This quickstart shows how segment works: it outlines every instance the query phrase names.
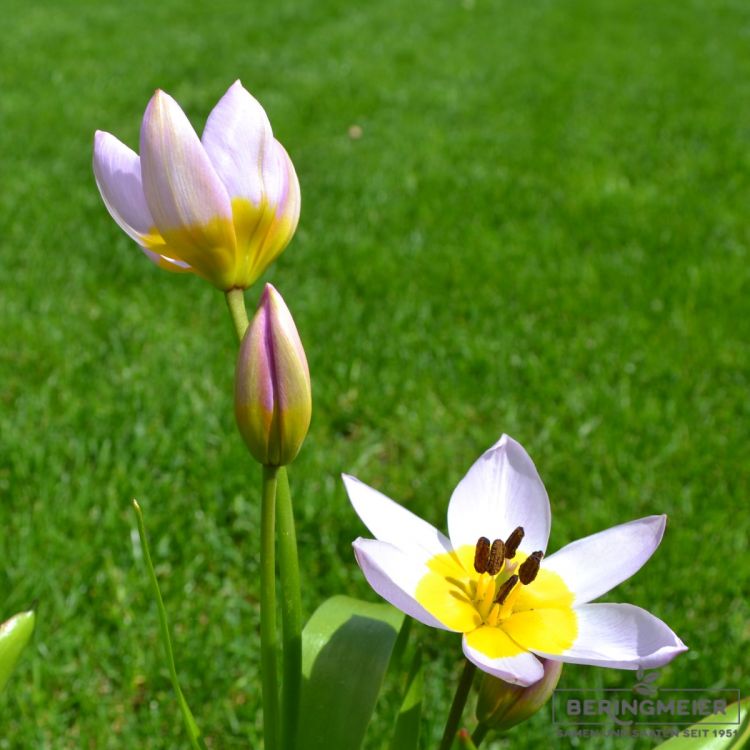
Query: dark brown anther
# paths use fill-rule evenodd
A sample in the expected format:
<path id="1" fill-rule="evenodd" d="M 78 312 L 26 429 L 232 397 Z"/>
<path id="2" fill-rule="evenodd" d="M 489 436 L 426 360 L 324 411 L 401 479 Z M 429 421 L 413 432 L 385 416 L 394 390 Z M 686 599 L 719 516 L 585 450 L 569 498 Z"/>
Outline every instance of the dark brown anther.
<path id="1" fill-rule="evenodd" d="M 476 544 L 474 562 L 474 567 L 477 573 L 481 574 L 487 571 L 490 554 L 490 542 L 488 538 L 484 537 L 480 537 Z"/>
<path id="2" fill-rule="evenodd" d="M 486 572 L 493 576 L 498 574 L 503 566 L 505 549 L 504 542 L 500 539 L 496 539 L 492 544 L 489 554 L 489 558 L 487 564 Z"/>
<path id="3" fill-rule="evenodd" d="M 519 580 L 519 575 L 514 574 L 501 586 L 495 598 L 495 603 L 502 605 Z"/>
<path id="4" fill-rule="evenodd" d="M 519 526 L 510 534 L 505 543 L 505 556 L 507 559 L 511 559 L 515 556 L 517 549 L 524 537 L 525 533 L 523 527 Z"/>
<path id="5" fill-rule="evenodd" d="M 518 572 L 519 577 L 522 584 L 526 585 L 532 582 L 536 577 L 539 571 L 541 560 L 543 556 L 543 551 L 534 551 L 520 566 Z"/>

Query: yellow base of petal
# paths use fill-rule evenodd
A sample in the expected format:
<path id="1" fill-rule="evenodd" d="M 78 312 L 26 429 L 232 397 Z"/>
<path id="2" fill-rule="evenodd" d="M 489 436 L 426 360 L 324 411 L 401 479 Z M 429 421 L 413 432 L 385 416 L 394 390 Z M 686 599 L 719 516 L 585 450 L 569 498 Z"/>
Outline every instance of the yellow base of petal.
<path id="1" fill-rule="evenodd" d="M 473 568 L 474 548 L 468 544 L 454 551 L 434 556 L 427 564 L 429 571 L 420 581 L 414 596 L 426 610 L 447 627 L 467 634 L 470 646 L 493 659 L 517 654 L 529 650 L 536 650 L 551 654 L 561 654 L 574 644 L 578 631 L 575 613 L 572 609 L 573 595 L 559 575 L 541 568 L 535 580 L 526 586 L 518 585 L 502 606 L 491 603 L 495 591 L 528 556 L 518 551 L 513 560 L 507 561 L 503 571 L 495 580 L 487 574 L 478 574 Z"/>

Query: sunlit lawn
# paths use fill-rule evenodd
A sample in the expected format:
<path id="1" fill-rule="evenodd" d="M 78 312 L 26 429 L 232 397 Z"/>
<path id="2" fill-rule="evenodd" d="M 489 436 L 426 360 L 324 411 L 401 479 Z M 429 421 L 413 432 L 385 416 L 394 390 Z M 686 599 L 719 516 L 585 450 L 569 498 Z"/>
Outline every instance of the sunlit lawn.
<path id="1" fill-rule="evenodd" d="M 0 705 L 0 749 L 186 747 L 158 644 L 156 614 L 133 537 L 132 496 L 144 509 L 171 618 L 183 685 L 213 748 L 259 747 L 258 569 L 259 477 L 234 429 L 231 395 L 235 342 L 221 294 L 196 278 L 169 275 L 151 266 L 105 214 L 89 169 L 93 130 L 105 128 L 137 149 L 140 115 L 156 86 L 176 96 L 199 129 L 219 95 L 238 77 L 262 101 L 297 167 L 304 197 L 298 236 L 269 274 L 295 313 L 313 374 L 315 413 L 311 434 L 291 474 L 297 509 L 306 612 L 335 592 L 375 599 L 352 560 L 350 542 L 365 531 L 347 504 L 338 475 L 352 472 L 441 527 L 452 487 L 480 453 L 506 431 L 526 445 L 547 485 L 554 514 L 550 549 L 616 523 L 663 511 L 671 517 L 664 543 L 645 569 L 606 598 L 643 605 L 668 622 L 691 648 L 660 676 L 663 687 L 746 687 L 750 570 L 747 558 L 750 175 L 750 6 L 740 0 L 520 2 L 472 0 L 277 3 L 69 2 L 5 0 L 0 51 L 0 243 L 0 620 L 38 600 L 39 630 Z M 418 629 L 428 655 L 426 747 L 433 747 L 461 659 L 458 636 Z M 570 666 L 560 687 L 632 687 L 632 673 Z M 562 747 L 545 712 L 514 734 L 512 748 Z M 579 741 L 584 747 L 651 747 L 622 739 Z M 380 722 L 369 746 L 378 748 L 388 724 Z"/>

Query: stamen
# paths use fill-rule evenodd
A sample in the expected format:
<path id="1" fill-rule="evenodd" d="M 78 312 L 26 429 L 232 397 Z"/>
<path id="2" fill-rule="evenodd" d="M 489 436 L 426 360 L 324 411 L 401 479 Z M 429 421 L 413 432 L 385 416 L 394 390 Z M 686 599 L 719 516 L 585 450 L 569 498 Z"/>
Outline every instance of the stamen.
<path id="1" fill-rule="evenodd" d="M 485 621 L 486 624 L 491 627 L 495 627 L 497 625 L 500 613 L 501 607 L 499 604 L 493 603 L 489 613 Z"/>
<path id="2" fill-rule="evenodd" d="M 481 575 L 476 583 L 476 588 L 474 593 L 474 597 L 475 601 L 481 601 L 485 598 L 488 587 L 491 582 L 492 584 L 492 579 L 483 575 Z M 494 584 L 492 588 L 494 592 Z"/>
<path id="3" fill-rule="evenodd" d="M 515 556 L 517 549 L 524 537 L 525 533 L 523 527 L 519 526 L 510 534 L 505 543 L 505 556 L 507 559 L 511 559 Z"/>
<path id="4" fill-rule="evenodd" d="M 540 562 L 543 556 L 543 551 L 535 551 L 520 565 L 518 573 L 521 583 L 525 585 L 530 584 L 536 577 L 540 568 Z"/>
<path id="5" fill-rule="evenodd" d="M 519 581 L 519 576 L 514 574 L 501 586 L 495 598 L 495 603 L 502 605 L 508 596 Z"/>
<path id="6" fill-rule="evenodd" d="M 474 567 L 476 572 L 481 574 L 487 571 L 490 554 L 490 540 L 483 536 L 478 539 L 476 544 L 474 562 Z"/>
<path id="7" fill-rule="evenodd" d="M 492 543 L 486 568 L 486 572 L 493 576 L 498 574 L 503 567 L 505 554 L 505 547 L 504 543 L 501 539 L 497 539 Z"/>
<path id="8" fill-rule="evenodd" d="M 483 619 L 486 619 L 493 605 L 493 599 L 495 591 L 494 581 L 490 577 L 487 580 L 489 584 L 483 594 L 482 598 L 479 603 L 478 610 Z"/>

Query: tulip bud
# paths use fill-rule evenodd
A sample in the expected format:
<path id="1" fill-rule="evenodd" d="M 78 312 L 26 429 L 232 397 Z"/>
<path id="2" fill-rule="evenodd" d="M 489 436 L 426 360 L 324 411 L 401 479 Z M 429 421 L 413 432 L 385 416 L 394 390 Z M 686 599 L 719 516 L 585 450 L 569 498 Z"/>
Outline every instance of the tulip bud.
<path id="1" fill-rule="evenodd" d="M 541 659 L 544 670 L 543 677 L 537 682 L 527 687 L 512 685 L 487 674 L 483 676 L 476 709 L 476 715 L 479 722 L 489 728 L 504 731 L 528 719 L 541 709 L 551 696 L 558 683 L 562 670 L 563 662 Z"/>
<path id="2" fill-rule="evenodd" d="M 309 372 L 304 350 L 292 317 L 282 297 L 271 284 L 266 284 L 259 307 L 244 336 L 238 358 L 235 385 L 235 415 L 240 432 L 254 458 L 264 465 L 281 466 L 288 464 L 295 458 L 307 433 L 311 417 L 311 388 Z"/>
<path id="3" fill-rule="evenodd" d="M 0 625 L 0 691 L 2 691 L 23 650 L 27 644 L 34 630 L 35 616 L 34 611 L 26 611 L 16 615 Z"/>

